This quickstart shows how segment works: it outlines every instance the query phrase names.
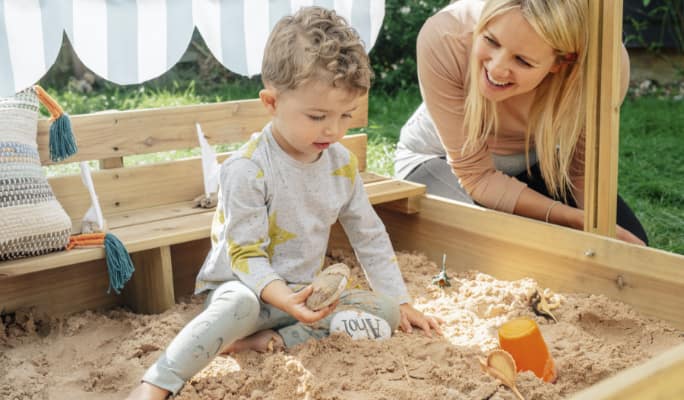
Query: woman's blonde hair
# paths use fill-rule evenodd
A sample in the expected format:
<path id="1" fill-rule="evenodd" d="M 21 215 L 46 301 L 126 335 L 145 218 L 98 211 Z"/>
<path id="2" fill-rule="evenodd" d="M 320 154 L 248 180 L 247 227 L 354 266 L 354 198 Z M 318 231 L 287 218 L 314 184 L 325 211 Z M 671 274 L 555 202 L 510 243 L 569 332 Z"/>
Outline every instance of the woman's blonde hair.
<path id="1" fill-rule="evenodd" d="M 554 49 L 558 63 L 562 65 L 558 72 L 548 74 L 539 85 L 530 110 L 525 149 L 529 155 L 530 137 L 534 135 L 535 147 L 543 178 L 550 193 L 567 199 L 567 189 L 571 187 L 570 166 L 577 145 L 585 125 L 584 66 L 586 58 L 588 40 L 587 27 L 587 0 L 487 0 L 478 23 L 475 27 L 473 37 L 474 42 L 492 19 L 514 9 L 519 9 L 526 20 L 540 37 Z M 496 104 L 482 96 L 477 84 L 483 73 L 475 56 L 471 57 L 464 119 L 467 135 L 463 153 L 475 151 L 485 144 L 488 136 L 498 128 Z M 528 171 L 530 167 L 527 157 Z"/>
<path id="2" fill-rule="evenodd" d="M 333 86 L 363 93 L 368 92 L 372 75 L 369 60 L 362 42 L 357 32 L 341 17 L 331 10 L 313 6 L 303 8 L 293 15 L 280 19 L 273 29 L 265 47 L 262 65 L 262 80 L 281 91 L 294 89 L 313 79 L 329 81 Z"/>

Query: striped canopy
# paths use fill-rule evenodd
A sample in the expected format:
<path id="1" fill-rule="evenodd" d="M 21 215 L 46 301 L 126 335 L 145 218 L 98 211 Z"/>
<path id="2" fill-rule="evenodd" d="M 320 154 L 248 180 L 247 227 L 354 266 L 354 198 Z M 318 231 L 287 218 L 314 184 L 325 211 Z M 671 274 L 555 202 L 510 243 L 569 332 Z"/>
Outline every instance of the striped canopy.
<path id="1" fill-rule="evenodd" d="M 279 18 L 304 6 L 316 5 L 334 9 L 349 22 L 359 33 L 369 51 L 377 38 L 384 16 L 384 0 L 0 0 L 0 96 L 9 96 L 34 84 L 48 71 L 57 58 L 65 31 L 79 59 L 97 75 L 118 84 L 136 84 L 156 77 L 167 71 L 177 63 L 188 47 L 196 26 L 215 58 L 231 71 L 243 75 L 251 76 L 260 73 L 262 53 L 269 32 Z"/>

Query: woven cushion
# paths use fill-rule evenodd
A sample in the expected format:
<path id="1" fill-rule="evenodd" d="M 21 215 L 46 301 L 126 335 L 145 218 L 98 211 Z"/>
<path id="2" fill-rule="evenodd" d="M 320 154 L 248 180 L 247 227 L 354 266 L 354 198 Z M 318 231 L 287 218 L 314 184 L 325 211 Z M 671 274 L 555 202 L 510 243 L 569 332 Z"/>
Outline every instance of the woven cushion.
<path id="1" fill-rule="evenodd" d="M 39 103 L 34 90 L 30 88 L 10 98 L 0 99 L 0 261 L 42 254 L 64 248 L 68 242 L 71 231 L 71 220 L 55 197 L 42 170 L 36 144 L 36 134 Z"/>

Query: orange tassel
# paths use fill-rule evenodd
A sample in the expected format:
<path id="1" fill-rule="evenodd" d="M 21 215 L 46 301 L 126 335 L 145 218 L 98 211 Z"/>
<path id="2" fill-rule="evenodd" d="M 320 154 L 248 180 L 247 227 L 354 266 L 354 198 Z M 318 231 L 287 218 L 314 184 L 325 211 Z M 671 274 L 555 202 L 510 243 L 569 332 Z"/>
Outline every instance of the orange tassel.
<path id="1" fill-rule="evenodd" d="M 110 286 L 107 292 L 108 294 L 112 288 L 118 295 L 123 288 L 125 283 L 130 279 L 134 271 L 134 267 L 129 254 L 119 239 L 111 233 L 97 232 L 82 234 L 72 235 L 65 249 L 101 247 L 105 248 L 105 258 L 107 266 Z"/>
<path id="2" fill-rule="evenodd" d="M 78 149 L 71 125 L 70 118 L 63 110 L 59 104 L 40 86 L 34 84 L 34 91 L 39 100 L 48 110 L 51 115 L 49 133 L 49 143 L 50 159 L 56 162 L 63 161 L 76 153 Z"/>
<path id="3" fill-rule="evenodd" d="M 60 105 L 41 87 L 38 85 L 34 85 L 35 92 L 39 100 L 48 110 L 51 115 L 51 122 L 62 116 L 64 112 Z"/>
<path id="4" fill-rule="evenodd" d="M 92 233 L 75 235 L 70 236 L 69 242 L 66 247 L 67 251 L 77 247 L 79 248 L 88 247 L 100 247 L 104 246 L 105 237 L 105 233 L 101 232 L 96 233 Z"/>

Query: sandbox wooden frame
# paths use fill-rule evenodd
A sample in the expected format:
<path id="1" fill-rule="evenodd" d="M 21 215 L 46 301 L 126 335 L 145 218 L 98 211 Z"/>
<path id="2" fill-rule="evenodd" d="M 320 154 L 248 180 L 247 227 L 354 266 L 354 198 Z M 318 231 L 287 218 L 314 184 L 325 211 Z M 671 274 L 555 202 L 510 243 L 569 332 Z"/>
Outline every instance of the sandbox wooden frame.
<path id="1" fill-rule="evenodd" d="M 368 190 L 397 250 L 422 252 L 437 263 L 446 252 L 451 272 L 476 269 L 502 279 L 532 278 L 557 292 L 582 292 L 600 294 L 625 302 L 648 315 L 665 320 L 684 330 L 684 256 L 628 244 L 614 239 L 617 174 L 619 106 L 618 101 L 618 45 L 621 32 L 622 0 L 589 0 L 591 45 L 588 69 L 587 170 L 585 201 L 587 232 L 581 232 L 422 194 L 421 187 L 366 174 Z M 189 171 L 199 171 L 199 160 L 193 158 L 166 170 L 184 183 L 163 189 L 177 191 L 184 187 L 183 200 L 168 206 L 142 208 L 137 206 L 148 197 L 139 182 L 152 182 L 146 178 L 127 188 L 128 196 L 124 202 L 113 196 L 103 206 L 110 225 L 122 227 L 119 233 L 143 271 L 123 296 L 106 295 L 106 275 L 102 249 L 86 249 L 0 264 L 0 311 L 10 311 L 18 307 L 35 305 L 51 312 L 67 312 L 129 304 L 144 312 L 163 312 L 178 296 L 192 292 L 194 276 L 209 247 L 210 212 L 188 213 L 188 195 L 202 193 L 198 183 L 190 178 Z M 98 159 L 102 168 L 95 183 L 127 179 L 131 170 L 122 164 L 125 155 L 182 148 L 190 142 L 196 122 L 201 122 L 212 143 L 246 139 L 250 132 L 259 130 L 266 119 L 255 100 L 200 106 L 94 114 L 73 119 L 82 150 L 77 159 Z M 680 345 L 640 366 L 628 369 L 575 395 L 572 399 L 684 399 L 684 345 Z M 69 198 L 70 216 L 80 219 L 88 204 L 76 176 L 53 186 L 60 200 Z M 346 139 L 365 167 L 365 136 Z M 343 248 L 349 245 L 338 227 L 331 236 L 330 248 Z M 46 123 L 42 121 L 39 133 L 40 150 L 46 164 Z M 158 175 L 160 170 L 153 166 L 136 169 L 134 174 Z M 367 122 L 365 106 L 356 124 L 363 127 Z M 152 129 L 166 132 L 162 138 L 147 133 Z M 131 219 L 135 219 L 135 227 L 127 230 Z M 79 129 L 90 132 L 79 137 Z"/>

